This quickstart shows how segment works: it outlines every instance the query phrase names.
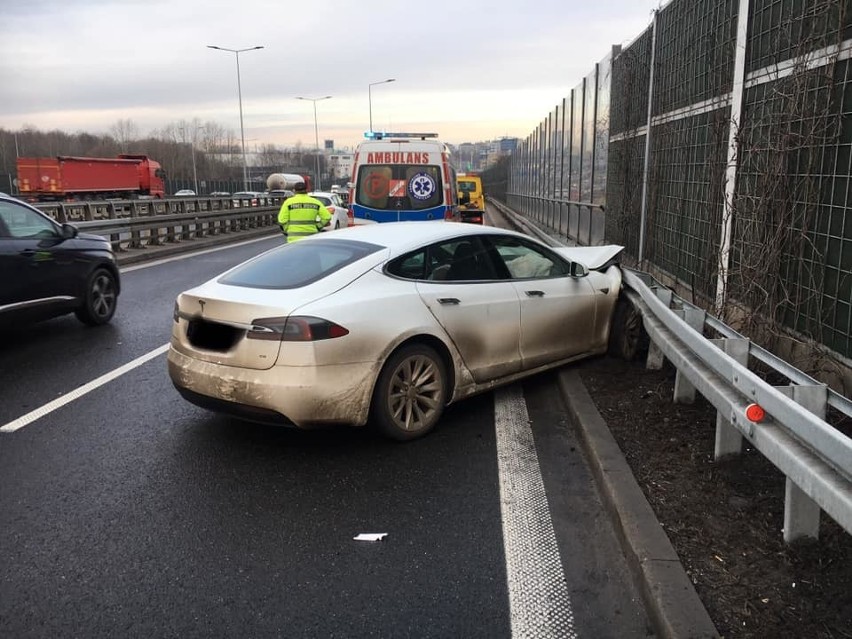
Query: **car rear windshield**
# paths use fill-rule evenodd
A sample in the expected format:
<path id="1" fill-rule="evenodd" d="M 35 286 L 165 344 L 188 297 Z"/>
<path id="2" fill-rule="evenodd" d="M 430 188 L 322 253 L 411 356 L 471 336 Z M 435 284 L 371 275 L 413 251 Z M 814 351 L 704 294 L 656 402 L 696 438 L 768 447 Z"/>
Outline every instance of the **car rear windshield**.
<path id="1" fill-rule="evenodd" d="M 287 289 L 298 288 L 319 280 L 358 260 L 385 248 L 379 245 L 351 240 L 317 240 L 294 242 L 269 251 L 248 262 L 241 265 L 220 278 L 217 282 L 228 285 L 253 288 L 272 289 Z"/>
<path id="2" fill-rule="evenodd" d="M 399 210 L 418 210 L 436 207 L 443 203 L 443 190 L 440 167 L 435 165 L 411 165 L 397 164 L 385 165 L 373 164 L 360 166 L 357 174 L 356 203 L 373 209 L 390 211 Z"/>

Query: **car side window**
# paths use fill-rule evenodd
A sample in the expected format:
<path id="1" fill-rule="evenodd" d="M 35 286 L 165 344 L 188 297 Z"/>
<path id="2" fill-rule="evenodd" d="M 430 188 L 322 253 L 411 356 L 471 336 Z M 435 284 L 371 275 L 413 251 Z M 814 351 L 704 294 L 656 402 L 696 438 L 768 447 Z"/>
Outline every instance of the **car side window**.
<path id="1" fill-rule="evenodd" d="M 450 240 L 430 247 L 429 252 L 431 259 L 429 279 L 457 282 L 462 281 L 491 281 L 504 279 L 495 267 L 489 248 L 477 235 Z"/>
<path id="2" fill-rule="evenodd" d="M 495 268 L 490 249 L 479 237 L 471 236 L 441 242 L 397 258 L 388 264 L 386 273 L 405 279 L 460 282 L 479 281 L 490 281 L 506 279 L 502 274 L 500 269 Z"/>
<path id="3" fill-rule="evenodd" d="M 11 202 L 1 201 L 0 206 L 0 218 L 10 237 L 18 239 L 33 239 L 54 238 L 59 236 L 56 224 L 49 219 L 23 206 Z"/>
<path id="4" fill-rule="evenodd" d="M 421 250 L 399 257 L 388 264 L 387 273 L 394 276 L 406 279 L 420 280 L 427 279 L 425 273 L 425 248 Z"/>
<path id="5" fill-rule="evenodd" d="M 568 264 L 560 258 L 524 241 L 518 237 L 495 237 L 488 238 L 500 259 L 509 273 L 512 279 L 540 279 L 564 276 L 569 273 Z"/>

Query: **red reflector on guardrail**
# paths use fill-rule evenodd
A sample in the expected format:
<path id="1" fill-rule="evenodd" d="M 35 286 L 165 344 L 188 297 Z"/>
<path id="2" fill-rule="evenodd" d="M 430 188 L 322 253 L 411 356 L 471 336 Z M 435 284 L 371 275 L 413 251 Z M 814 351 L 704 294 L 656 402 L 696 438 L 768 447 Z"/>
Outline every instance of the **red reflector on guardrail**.
<path id="1" fill-rule="evenodd" d="M 756 404 L 751 404 L 747 406 L 745 411 L 745 415 L 748 420 L 752 422 L 758 423 L 763 421 L 765 417 L 765 411 L 760 405 Z"/>

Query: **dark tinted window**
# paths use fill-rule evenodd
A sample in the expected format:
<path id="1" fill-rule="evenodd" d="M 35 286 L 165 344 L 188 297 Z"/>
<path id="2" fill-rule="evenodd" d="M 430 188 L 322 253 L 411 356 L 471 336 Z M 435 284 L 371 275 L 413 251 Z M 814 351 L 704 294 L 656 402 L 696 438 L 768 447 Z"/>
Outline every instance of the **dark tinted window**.
<path id="1" fill-rule="evenodd" d="M 425 255 L 425 248 L 414 253 L 403 256 L 388 264 L 387 272 L 392 275 L 406 279 L 427 279 L 425 275 L 425 266 L 426 262 Z"/>
<path id="2" fill-rule="evenodd" d="M 39 213 L 21 204 L 0 200 L 0 219 L 2 219 L 4 230 L 10 237 L 21 239 L 54 238 L 59 236 L 58 226 L 53 221 Z"/>
<path id="3" fill-rule="evenodd" d="M 346 240 L 312 240 L 308 242 L 296 242 L 279 247 L 243 264 L 219 279 L 219 283 L 253 288 L 284 289 L 298 288 L 318 280 L 370 254 L 383 250 L 382 246 L 368 243 Z"/>
<path id="4" fill-rule="evenodd" d="M 400 257 L 389 263 L 387 269 L 388 274 L 407 279 L 447 281 L 490 281 L 504 278 L 502 272 L 496 269 L 489 248 L 477 237 L 465 237 L 442 242 Z"/>

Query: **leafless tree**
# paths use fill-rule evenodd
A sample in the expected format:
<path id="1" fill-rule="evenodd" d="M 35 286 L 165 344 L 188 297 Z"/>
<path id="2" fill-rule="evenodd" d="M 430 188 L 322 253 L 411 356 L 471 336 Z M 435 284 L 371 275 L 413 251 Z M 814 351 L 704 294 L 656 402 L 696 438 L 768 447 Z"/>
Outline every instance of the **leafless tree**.
<path id="1" fill-rule="evenodd" d="M 109 129 L 112 137 L 118 145 L 121 152 L 131 152 L 131 143 L 135 142 L 140 136 L 139 130 L 136 124 L 131 119 L 120 119 Z"/>

